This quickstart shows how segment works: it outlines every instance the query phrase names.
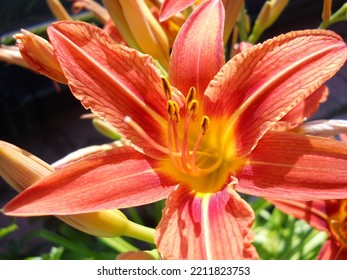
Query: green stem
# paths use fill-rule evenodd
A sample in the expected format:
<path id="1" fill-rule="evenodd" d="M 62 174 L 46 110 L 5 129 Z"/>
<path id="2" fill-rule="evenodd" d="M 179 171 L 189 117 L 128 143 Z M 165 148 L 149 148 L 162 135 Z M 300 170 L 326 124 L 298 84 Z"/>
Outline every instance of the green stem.
<path id="1" fill-rule="evenodd" d="M 325 21 L 324 21 L 320 24 L 318 28 L 322 29 L 326 29 L 327 28 L 331 25 L 338 22 L 347 20 L 347 3 L 345 3 L 345 4 L 341 6 L 341 8 L 332 15 L 330 16 L 329 20 Z"/>
<path id="2" fill-rule="evenodd" d="M 104 237 L 98 237 L 98 239 L 106 245 L 120 253 L 122 253 L 130 251 L 138 251 L 139 249 L 126 241 L 123 238 L 119 237 L 108 238 Z"/>
<path id="3" fill-rule="evenodd" d="M 154 244 L 154 229 L 129 221 L 128 226 L 124 235 L 131 237 L 150 243 Z"/>

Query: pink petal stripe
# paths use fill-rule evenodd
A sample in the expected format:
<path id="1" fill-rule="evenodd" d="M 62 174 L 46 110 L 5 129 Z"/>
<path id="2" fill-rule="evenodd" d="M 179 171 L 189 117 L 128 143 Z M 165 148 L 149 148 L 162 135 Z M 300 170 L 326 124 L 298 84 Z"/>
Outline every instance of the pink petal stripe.
<path id="1" fill-rule="evenodd" d="M 328 219 L 327 208 L 329 205 L 329 201 L 322 200 L 310 201 L 304 201 L 282 200 L 275 200 L 269 199 L 269 201 L 275 205 L 279 209 L 285 213 L 292 215 L 298 219 L 302 219 L 309 223 L 313 227 L 321 231 L 330 232 Z"/>
<path id="2" fill-rule="evenodd" d="M 221 69 L 207 89 L 204 104 L 205 114 L 211 117 L 229 119 L 228 126 L 235 136 L 238 155 L 246 155 L 252 150 L 262 135 L 272 127 L 292 109 L 316 90 L 342 67 L 347 57 L 347 48 L 343 40 L 335 32 L 320 30 L 307 30 L 305 31 L 296 31 L 288 33 L 249 48 L 232 59 Z"/>
<path id="3" fill-rule="evenodd" d="M 164 0 L 162 6 L 161 5 L 160 15 L 159 17 L 160 21 L 164 21 L 168 19 L 175 14 L 185 9 L 193 4 L 194 4 L 195 0 L 179 0 L 181 1 L 173 0 Z"/>
<path id="4" fill-rule="evenodd" d="M 189 17 L 182 27 L 174 43 L 170 60 L 170 66 L 169 71 L 171 84 L 181 91 L 185 96 L 193 85 L 197 90 L 198 95 L 201 98 L 207 86 L 210 81 L 224 64 L 223 32 L 224 16 L 224 8 L 220 1 L 213 0 L 211 1 L 206 1 L 197 7 L 197 8 Z"/>
<path id="5" fill-rule="evenodd" d="M 131 207 L 145 204 L 160 200 L 166 197 L 173 188 L 173 182 L 168 178 L 160 174 L 156 173 L 156 161 L 140 153 L 129 147 L 122 147 L 115 149 L 106 151 L 89 157 L 68 166 L 39 181 L 35 184 L 17 196 L 4 207 L 4 211 L 7 215 L 26 216 L 53 215 L 63 215 L 93 212 L 110 209 Z"/>
<path id="6" fill-rule="evenodd" d="M 156 230 L 155 241 L 158 249 L 163 258 L 168 259 L 254 259 L 258 257 L 254 247 L 250 244 L 253 240 L 253 234 L 251 230 L 254 218 L 254 213 L 247 203 L 239 197 L 237 193 L 231 190 L 230 195 L 225 188 L 222 192 L 210 194 L 196 194 L 188 188 L 180 185 L 169 197 L 163 213 L 163 217 Z"/>
<path id="7" fill-rule="evenodd" d="M 137 123 L 158 143 L 165 144 L 167 105 L 167 101 L 163 92 L 160 72 L 156 67 L 151 57 L 115 43 L 105 32 L 98 28 L 83 22 L 58 22 L 48 28 L 49 36 L 68 81 L 72 92 L 82 103 L 86 108 L 90 108 L 97 115 L 103 118 L 114 126 L 123 135 L 142 148 L 152 149 L 143 139 L 123 121 L 125 116 L 129 116 Z"/>
<path id="8" fill-rule="evenodd" d="M 341 199 L 347 197 L 347 145 L 341 142 L 324 138 L 302 135 L 293 133 L 277 132 L 268 132 L 258 144 L 254 151 L 249 155 L 249 160 L 243 168 L 237 175 L 239 182 L 237 189 L 241 192 L 262 197 L 281 200 L 283 199 L 303 201 L 326 199 Z"/>

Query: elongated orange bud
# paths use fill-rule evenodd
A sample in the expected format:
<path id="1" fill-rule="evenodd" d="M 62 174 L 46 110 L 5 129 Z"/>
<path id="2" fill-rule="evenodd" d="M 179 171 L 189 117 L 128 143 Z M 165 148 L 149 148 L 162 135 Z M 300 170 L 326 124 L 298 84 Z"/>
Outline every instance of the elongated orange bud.
<path id="1" fill-rule="evenodd" d="M 34 70 L 58 82 L 66 84 L 67 82 L 61 67 L 57 59 L 56 59 L 52 45 L 46 40 L 30 32 L 25 30 L 21 30 L 22 33 L 18 34 L 14 36 L 17 41 L 17 43 L 20 52 L 25 62 Z"/>

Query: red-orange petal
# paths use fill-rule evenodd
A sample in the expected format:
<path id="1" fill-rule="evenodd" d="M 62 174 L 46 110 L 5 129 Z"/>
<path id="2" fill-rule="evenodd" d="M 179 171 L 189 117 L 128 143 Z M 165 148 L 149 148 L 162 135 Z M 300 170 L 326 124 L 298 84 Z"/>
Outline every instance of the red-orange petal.
<path id="1" fill-rule="evenodd" d="M 342 247 L 337 241 L 331 238 L 330 237 L 323 245 L 318 255 L 317 259 L 322 260 L 347 260 L 347 249 Z"/>
<path id="2" fill-rule="evenodd" d="M 233 189 L 229 194 L 226 188 L 219 192 L 211 194 L 198 194 L 183 186 L 179 186 L 177 190 L 170 194 L 164 210 L 162 219 L 156 230 L 155 237 L 155 242 L 159 252 L 164 259 L 254 259 L 258 258 L 255 248 L 250 244 L 253 240 L 253 233 L 251 228 L 254 220 L 254 215 L 253 211 L 250 207 Z"/>
<path id="3" fill-rule="evenodd" d="M 239 180 L 237 189 L 241 192 L 267 198 L 276 199 L 285 199 L 303 201 L 326 199 L 338 199 L 347 198 L 347 147 L 346 143 L 325 138 L 304 135 L 284 132 L 274 132 L 268 132 L 261 140 L 249 156 L 249 159 L 241 171 L 236 175 Z"/>
<path id="4" fill-rule="evenodd" d="M 72 92 L 82 103 L 84 107 L 89 108 L 98 116 L 104 119 L 112 125 L 124 136 L 131 140 L 137 145 L 144 149 L 150 150 L 153 148 L 123 121 L 125 116 L 129 116 L 148 133 L 153 140 L 162 145 L 166 144 L 166 119 L 167 115 L 166 106 L 167 101 L 162 88 L 161 75 L 152 58 L 137 51 L 115 43 L 103 30 L 83 22 L 57 22 L 48 28 L 48 33 L 58 59 L 68 80 Z"/>
<path id="5" fill-rule="evenodd" d="M 287 114 L 280 120 L 283 121 L 293 124 L 299 124 L 303 122 L 305 120 L 309 118 L 318 110 L 319 106 L 322 102 L 326 101 L 329 91 L 329 89 L 324 85 L 320 87 L 313 93 L 308 97 L 302 101 Z"/>
<path id="6" fill-rule="evenodd" d="M 160 15 L 159 17 L 160 21 L 164 21 L 166 20 L 175 14 L 194 4 L 195 0 L 179 0 L 181 1 L 173 0 L 164 0 L 160 10 Z"/>
<path id="7" fill-rule="evenodd" d="M 171 84 L 181 91 L 183 94 L 187 94 L 192 85 L 196 88 L 198 96 L 202 97 L 207 86 L 224 63 L 223 33 L 224 15 L 224 8 L 220 1 L 213 0 L 207 1 L 198 6 L 183 25 L 174 43 L 170 60 L 169 74 Z"/>
<path id="8" fill-rule="evenodd" d="M 24 191 L 7 204 L 3 209 L 6 215 L 23 216 L 56 215 L 63 215 L 94 212 L 110 209 L 131 207 L 145 204 L 160 200 L 167 197 L 168 193 L 173 189 L 173 182 L 167 177 L 156 172 L 156 161 L 136 151 L 130 147 L 121 147 L 115 149 L 102 152 L 84 159 L 59 170 L 51 175 L 42 179 Z"/>
<path id="9" fill-rule="evenodd" d="M 295 31 L 276 37 L 261 44 L 256 45 L 235 56 L 223 67 L 210 84 L 205 93 L 204 106 L 205 114 L 211 117 L 229 119 L 229 125 L 236 139 L 237 154 L 246 155 L 253 149 L 259 139 L 292 109 L 318 89 L 324 82 L 335 74 L 345 63 L 347 56 L 347 46 L 340 36 L 331 31 L 321 30 L 306 30 L 304 31 Z"/>

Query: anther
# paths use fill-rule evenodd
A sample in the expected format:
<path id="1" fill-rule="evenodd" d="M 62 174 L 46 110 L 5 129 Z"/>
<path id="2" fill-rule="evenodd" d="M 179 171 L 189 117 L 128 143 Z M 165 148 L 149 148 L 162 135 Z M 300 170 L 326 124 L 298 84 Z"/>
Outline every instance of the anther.
<path id="1" fill-rule="evenodd" d="M 198 106 L 199 104 L 197 100 L 195 99 L 193 99 L 193 101 L 192 99 L 188 105 L 188 110 L 189 114 L 193 117 L 195 117 L 198 111 Z"/>
<path id="2" fill-rule="evenodd" d="M 168 100 L 167 105 L 167 109 L 170 120 L 174 121 L 179 122 L 180 119 L 179 108 L 177 103 L 171 100 Z"/>
<path id="3" fill-rule="evenodd" d="M 203 116 L 201 123 L 201 130 L 203 135 L 205 135 L 206 132 L 209 126 L 210 122 L 210 121 L 209 117 L 205 116 Z"/>
<path id="4" fill-rule="evenodd" d="M 191 87 L 189 90 L 186 98 L 187 106 L 189 106 L 189 105 L 192 101 L 197 99 L 197 96 L 195 87 Z"/>
<path id="5" fill-rule="evenodd" d="M 167 78 L 163 77 L 160 79 L 162 80 L 162 84 L 165 95 L 167 99 L 167 100 L 171 100 L 172 98 L 172 93 L 171 86 Z"/>

